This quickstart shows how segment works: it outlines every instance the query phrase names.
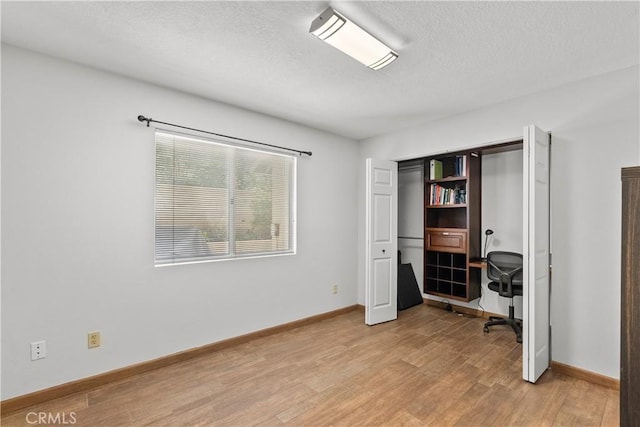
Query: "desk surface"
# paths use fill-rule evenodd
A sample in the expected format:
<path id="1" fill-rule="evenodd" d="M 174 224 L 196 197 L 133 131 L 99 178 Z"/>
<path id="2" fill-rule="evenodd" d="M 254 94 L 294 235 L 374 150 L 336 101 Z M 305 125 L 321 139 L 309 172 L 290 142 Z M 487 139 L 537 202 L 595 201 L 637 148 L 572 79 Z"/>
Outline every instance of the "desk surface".
<path id="1" fill-rule="evenodd" d="M 478 259 L 471 259 L 469 262 L 469 267 L 474 268 L 478 268 L 485 269 L 487 265 L 486 262 L 481 259 L 477 258 Z"/>

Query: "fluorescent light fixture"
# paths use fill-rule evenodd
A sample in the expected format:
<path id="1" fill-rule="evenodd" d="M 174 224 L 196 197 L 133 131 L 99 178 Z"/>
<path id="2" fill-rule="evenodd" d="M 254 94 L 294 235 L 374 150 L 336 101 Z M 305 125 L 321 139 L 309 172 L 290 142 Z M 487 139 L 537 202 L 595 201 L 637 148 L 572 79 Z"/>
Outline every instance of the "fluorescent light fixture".
<path id="1" fill-rule="evenodd" d="M 378 70 L 390 64 L 398 57 L 397 53 L 331 7 L 329 7 L 312 22 L 309 32 L 313 35 L 324 41 L 374 70 Z"/>

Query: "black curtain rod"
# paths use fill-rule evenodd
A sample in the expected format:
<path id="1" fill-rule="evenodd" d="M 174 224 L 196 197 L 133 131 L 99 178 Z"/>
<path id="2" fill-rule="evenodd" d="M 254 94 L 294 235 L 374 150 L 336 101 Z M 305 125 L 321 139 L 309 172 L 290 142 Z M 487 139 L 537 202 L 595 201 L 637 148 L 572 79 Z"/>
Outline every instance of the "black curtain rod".
<path id="1" fill-rule="evenodd" d="M 151 119 L 141 115 L 136 118 L 141 122 L 146 122 L 148 128 L 151 122 L 162 124 L 179 128 L 200 132 L 217 136 L 231 139 L 266 146 L 279 149 L 284 150 L 295 152 L 301 155 L 305 154 L 309 156 L 313 156 L 311 151 L 303 151 L 280 146 L 270 144 L 247 139 L 232 136 L 211 132 L 189 127 L 174 124 Z"/>

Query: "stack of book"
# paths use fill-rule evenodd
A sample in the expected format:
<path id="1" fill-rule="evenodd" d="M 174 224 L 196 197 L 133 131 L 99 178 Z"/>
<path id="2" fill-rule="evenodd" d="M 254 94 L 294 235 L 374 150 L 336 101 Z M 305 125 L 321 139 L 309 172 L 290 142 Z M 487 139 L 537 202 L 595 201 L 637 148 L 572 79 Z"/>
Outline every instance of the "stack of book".
<path id="1" fill-rule="evenodd" d="M 466 176 L 466 170 L 467 164 L 466 155 L 456 155 L 455 157 L 451 156 L 443 159 L 442 161 L 434 159 L 429 160 L 429 180 L 437 180 L 449 177 L 462 177 Z M 443 161 L 446 163 L 443 165 Z"/>
<path id="2" fill-rule="evenodd" d="M 451 205 L 466 204 L 466 190 L 457 186 L 453 188 L 449 188 L 436 184 L 431 184 L 430 189 L 430 205 Z"/>
<path id="3" fill-rule="evenodd" d="M 455 176 L 465 176 L 466 174 L 466 155 L 457 155 L 455 159 Z"/>

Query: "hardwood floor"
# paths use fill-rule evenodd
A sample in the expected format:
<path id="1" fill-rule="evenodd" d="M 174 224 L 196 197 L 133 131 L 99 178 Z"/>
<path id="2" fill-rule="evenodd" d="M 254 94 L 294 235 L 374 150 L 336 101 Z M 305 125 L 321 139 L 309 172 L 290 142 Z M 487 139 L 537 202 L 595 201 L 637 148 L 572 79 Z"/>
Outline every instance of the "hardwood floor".
<path id="1" fill-rule="evenodd" d="M 462 316 L 423 304 L 401 312 L 397 321 L 371 327 L 365 325 L 362 311 L 354 311 L 312 324 L 262 338 L 81 393 L 2 416 L 2 426 L 32 425 L 38 414 L 51 414 L 79 426 L 189 426 L 202 425 L 225 426 L 382 426 L 619 426 L 619 392 L 548 370 L 535 386 L 521 380 L 521 349 L 511 329 L 494 327 L 488 335 L 481 332 L 484 320 Z"/>

